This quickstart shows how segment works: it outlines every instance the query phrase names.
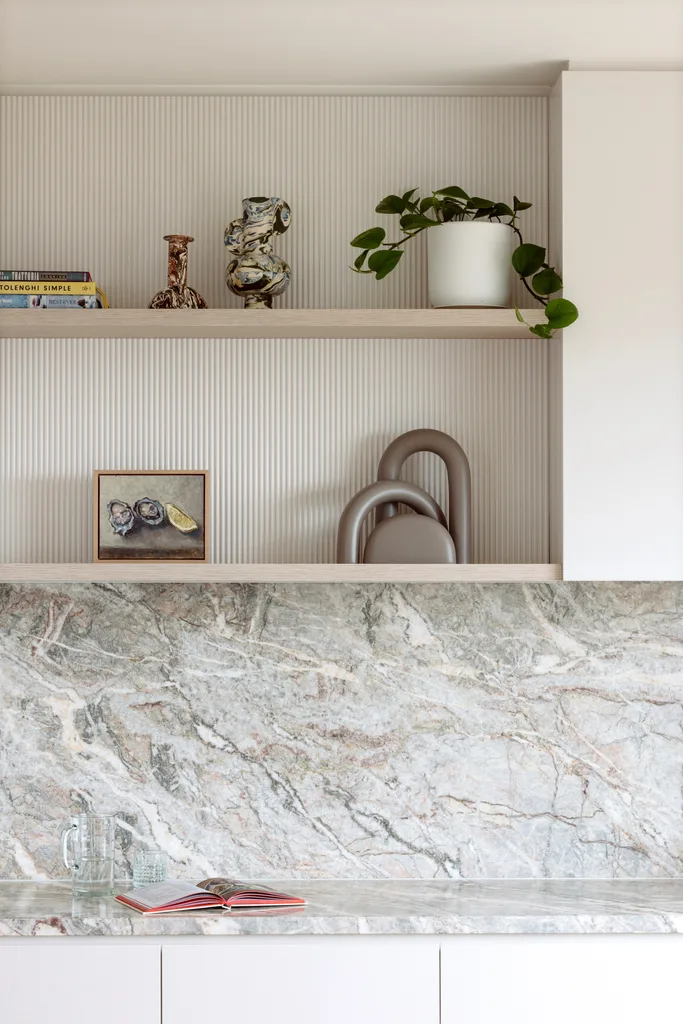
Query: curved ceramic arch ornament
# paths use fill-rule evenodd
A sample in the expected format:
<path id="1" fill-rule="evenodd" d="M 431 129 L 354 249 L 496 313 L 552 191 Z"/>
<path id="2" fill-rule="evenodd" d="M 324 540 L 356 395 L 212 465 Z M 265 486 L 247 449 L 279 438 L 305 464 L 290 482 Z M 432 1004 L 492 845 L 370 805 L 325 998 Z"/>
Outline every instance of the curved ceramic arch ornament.
<path id="1" fill-rule="evenodd" d="M 471 556 L 471 528 L 472 516 L 471 473 L 468 458 L 462 446 L 453 438 L 444 432 L 434 429 L 422 428 L 409 431 L 399 436 L 385 449 L 378 466 L 378 480 L 397 481 L 403 464 L 410 456 L 419 452 L 431 452 L 440 457 L 446 465 L 448 484 L 449 508 L 448 529 L 455 545 L 458 564 L 469 564 Z M 398 514 L 396 502 L 390 501 L 378 508 L 376 519 L 378 524 Z"/>
<path id="2" fill-rule="evenodd" d="M 363 563 L 427 562 L 452 563 L 456 562 L 454 545 L 445 525 L 445 518 L 439 506 L 427 492 L 413 484 L 401 481 L 395 482 L 376 481 L 359 491 L 346 506 L 340 518 L 338 533 L 337 563 Z M 401 516 L 376 526 L 368 538 L 362 557 L 360 553 L 361 528 L 368 514 L 383 503 L 391 501 L 402 502 L 419 514 L 415 517 Z"/>
<path id="3" fill-rule="evenodd" d="M 471 474 L 467 456 L 457 441 L 443 432 L 431 429 L 417 429 L 399 436 L 386 448 L 378 467 L 378 480 L 364 488 L 350 500 L 341 515 L 338 528 L 337 563 L 469 563 L 471 544 Z M 447 529 L 445 515 L 434 499 L 419 486 L 398 480 L 402 465 L 409 456 L 420 451 L 428 451 L 439 455 L 446 464 L 449 490 L 449 521 Z M 376 525 L 369 535 L 361 556 L 360 548 L 361 530 L 366 517 L 376 508 Z M 406 503 L 418 516 L 398 516 L 398 502 Z"/>

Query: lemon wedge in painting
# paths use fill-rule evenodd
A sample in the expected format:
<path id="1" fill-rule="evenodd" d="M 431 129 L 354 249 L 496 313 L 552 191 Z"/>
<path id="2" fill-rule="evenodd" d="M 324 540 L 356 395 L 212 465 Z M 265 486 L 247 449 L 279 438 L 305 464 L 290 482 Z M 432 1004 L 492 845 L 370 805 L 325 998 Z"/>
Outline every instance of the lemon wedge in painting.
<path id="1" fill-rule="evenodd" d="M 191 516 L 175 505 L 167 502 L 164 507 L 169 521 L 176 529 L 183 533 L 191 533 L 199 529 L 198 524 Z"/>

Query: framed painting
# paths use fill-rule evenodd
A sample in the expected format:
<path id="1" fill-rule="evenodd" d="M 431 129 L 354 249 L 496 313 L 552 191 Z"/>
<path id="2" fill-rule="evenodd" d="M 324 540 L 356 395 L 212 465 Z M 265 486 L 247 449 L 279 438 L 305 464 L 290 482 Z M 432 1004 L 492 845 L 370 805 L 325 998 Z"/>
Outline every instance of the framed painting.
<path id="1" fill-rule="evenodd" d="M 97 470 L 94 479 L 94 562 L 116 560 L 209 562 L 209 513 L 208 472 L 202 471 Z"/>

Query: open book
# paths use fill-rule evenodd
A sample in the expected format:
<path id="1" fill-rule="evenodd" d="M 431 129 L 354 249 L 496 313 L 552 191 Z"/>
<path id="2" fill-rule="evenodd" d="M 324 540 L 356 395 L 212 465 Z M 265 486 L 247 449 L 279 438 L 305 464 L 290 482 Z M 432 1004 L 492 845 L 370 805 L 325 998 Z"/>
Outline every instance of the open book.
<path id="1" fill-rule="evenodd" d="M 120 902 L 144 914 L 156 914 L 213 908 L 234 909 L 245 909 L 287 907 L 302 907 L 306 903 L 305 899 L 272 891 L 259 886 L 246 886 L 234 880 L 221 877 L 205 879 L 196 886 L 190 883 L 174 880 L 151 884 L 114 897 Z"/>

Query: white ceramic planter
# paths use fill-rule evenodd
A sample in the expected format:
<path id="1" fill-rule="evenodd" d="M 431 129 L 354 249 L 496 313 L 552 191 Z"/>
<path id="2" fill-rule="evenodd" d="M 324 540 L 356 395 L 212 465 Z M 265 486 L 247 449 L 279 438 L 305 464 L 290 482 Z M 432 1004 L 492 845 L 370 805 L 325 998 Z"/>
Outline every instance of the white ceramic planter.
<path id="1" fill-rule="evenodd" d="M 447 222 L 428 230 L 428 280 L 429 302 L 432 307 L 457 307 L 461 306 L 504 307 L 509 305 L 511 280 L 511 256 L 514 233 L 508 225 L 479 220 Z"/>

